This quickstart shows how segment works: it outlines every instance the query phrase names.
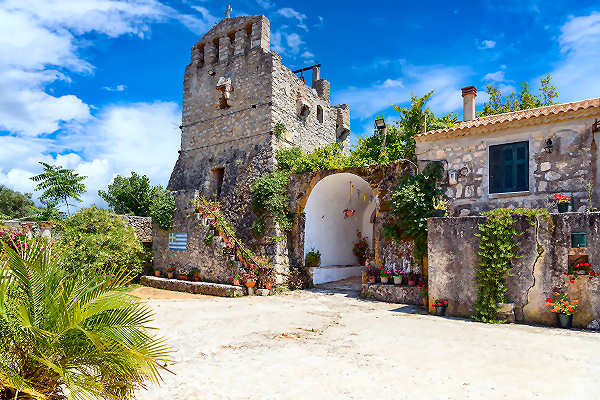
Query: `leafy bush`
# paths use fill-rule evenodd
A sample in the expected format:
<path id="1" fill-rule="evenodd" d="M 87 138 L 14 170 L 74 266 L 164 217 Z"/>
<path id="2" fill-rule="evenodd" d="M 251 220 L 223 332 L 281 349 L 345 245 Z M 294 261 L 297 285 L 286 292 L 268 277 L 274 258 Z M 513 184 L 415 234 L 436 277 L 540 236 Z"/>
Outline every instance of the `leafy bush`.
<path id="1" fill-rule="evenodd" d="M 61 254 L 63 259 L 68 260 L 66 267 L 70 272 L 83 272 L 99 270 L 103 272 L 109 272 L 115 269 L 125 269 L 132 277 L 141 274 L 144 264 L 149 256 L 135 235 L 134 229 L 127 225 L 123 218 L 113 215 L 109 211 L 93 207 L 82 210 L 61 222 L 57 227 L 59 231 L 59 238 L 56 243 L 57 249 Z"/>
<path id="2" fill-rule="evenodd" d="M 309 268 L 312 267 L 316 267 L 320 266 L 321 260 L 321 255 L 320 251 L 313 248 L 313 249 L 306 254 L 305 259 L 305 267 Z"/>
<path id="3" fill-rule="evenodd" d="M 281 149 L 277 151 L 275 157 L 277 161 L 277 170 L 283 171 L 292 172 L 296 164 L 303 154 L 301 149 L 298 147 L 293 147 L 285 149 Z"/>
<path id="4" fill-rule="evenodd" d="M 442 171 L 440 165 L 436 163 L 430 163 L 421 174 L 415 176 L 411 175 L 403 177 L 398 186 L 392 193 L 391 200 L 393 214 L 399 217 L 395 222 L 395 227 L 401 239 L 407 239 L 412 238 L 415 244 L 414 253 L 415 258 L 419 259 L 427 253 L 427 219 L 432 216 L 434 207 L 434 199 L 441 195 L 442 192 L 437 183 L 441 176 Z M 390 227 L 388 227 L 387 232 L 391 237 Z"/>
<path id="5" fill-rule="evenodd" d="M 287 196 L 287 185 L 289 178 L 289 173 L 284 171 L 275 171 L 264 175 L 258 178 L 251 186 L 252 204 L 255 211 L 259 217 L 268 216 L 272 216 L 279 225 L 282 230 L 290 230 L 293 222 L 293 214 L 288 210 L 289 206 L 289 200 Z"/>
<path id="6" fill-rule="evenodd" d="M 21 193 L 8 188 L 4 185 L 0 184 L 0 219 L 7 219 L 27 217 L 30 213 L 30 209 L 34 206 L 34 202 L 32 201 L 30 193 Z"/>
<path id="7" fill-rule="evenodd" d="M 131 399 L 135 390 L 144 387 L 145 383 L 158 383 L 161 365 L 167 361 L 169 351 L 163 341 L 150 334 L 146 328 L 152 320 L 152 313 L 149 307 L 138 299 L 122 291 L 122 286 L 128 282 L 126 271 L 113 270 L 114 276 L 110 277 L 94 274 L 72 274 L 63 268 L 67 261 L 56 257 L 43 239 L 30 241 L 27 252 L 16 252 L 5 245 L 0 260 L 0 361 L 0 399 L 67 399 L 67 394 L 74 399 Z"/>
<path id="8" fill-rule="evenodd" d="M 118 214 L 123 214 L 141 216 L 149 216 L 153 197 L 164 191 L 161 185 L 151 186 L 149 177 L 145 175 L 140 175 L 132 171 L 130 177 L 124 177 L 117 175 L 106 191 L 99 190 L 98 195 L 105 200 L 113 211 Z"/>
<path id="9" fill-rule="evenodd" d="M 176 209 L 173 195 L 170 191 L 162 189 L 164 190 L 158 190 L 152 200 L 150 207 L 150 215 L 154 223 L 156 223 L 162 230 L 171 230 L 172 226 L 173 216 Z"/>

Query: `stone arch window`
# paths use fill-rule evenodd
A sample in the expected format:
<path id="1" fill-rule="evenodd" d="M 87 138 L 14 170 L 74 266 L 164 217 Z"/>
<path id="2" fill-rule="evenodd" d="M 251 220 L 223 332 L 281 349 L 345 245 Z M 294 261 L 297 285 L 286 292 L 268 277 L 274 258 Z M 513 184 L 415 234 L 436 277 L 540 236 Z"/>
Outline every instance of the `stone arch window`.
<path id="1" fill-rule="evenodd" d="M 316 110 L 317 120 L 320 122 L 318 123 L 323 123 L 323 108 L 319 105 L 317 105 L 317 112 Z"/>

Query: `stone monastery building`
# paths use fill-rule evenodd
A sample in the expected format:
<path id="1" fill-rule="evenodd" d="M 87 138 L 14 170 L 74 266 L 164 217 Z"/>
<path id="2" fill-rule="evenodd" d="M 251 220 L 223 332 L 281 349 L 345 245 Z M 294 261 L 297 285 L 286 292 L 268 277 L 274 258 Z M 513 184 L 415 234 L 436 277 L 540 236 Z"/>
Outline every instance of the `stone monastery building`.
<path id="1" fill-rule="evenodd" d="M 180 152 L 167 187 L 175 194 L 176 209 L 171 232 L 153 226 L 153 267 L 164 272 L 170 264 L 186 275 L 190 271 L 208 285 L 145 276 L 147 282 L 166 288 L 195 291 L 216 290 L 214 284 L 230 284 L 233 273 L 248 267 L 226 233 L 214 239 L 216 229 L 193 201 L 202 197 L 216 200 L 239 240 L 272 265 L 274 285 L 286 286 L 294 273 L 300 271 L 314 285 L 346 279 L 362 279 L 362 296 L 406 304 L 423 304 L 420 288 L 366 281 L 366 272 L 395 267 L 429 284 L 429 307 L 434 297 L 450 300 L 449 315 L 470 316 L 477 296 L 474 271 L 478 262 L 478 229 L 485 220 L 481 212 L 500 207 L 549 208 L 552 230 L 544 230 L 525 219 L 519 219 L 519 256 L 513 263 L 513 275 L 507 279 L 508 295 L 513 303 L 506 318 L 546 324 L 553 322 L 543 305 L 550 292 L 570 290 L 585 301 L 573 324 L 581 327 L 600 317 L 600 284 L 593 280 L 568 287 L 563 278 L 576 262 L 589 262 L 600 276 L 600 213 L 593 212 L 600 199 L 600 159 L 597 144 L 600 140 L 600 98 L 490 116 L 475 118 L 476 87 L 463 87 L 464 121 L 450 128 L 431 131 L 415 136 L 418 165 L 401 160 L 388 165 L 310 172 L 291 176 L 287 188 L 289 211 L 294 215 L 291 231 L 282 232 L 272 218 L 265 221 L 265 234 L 259 237 L 250 228 L 257 218 L 252 208 L 250 185 L 259 177 L 276 169 L 275 151 L 295 145 L 305 151 L 333 143 L 349 148 L 350 112 L 348 105 L 330 105 L 330 83 L 321 77 L 320 64 L 293 72 L 282 64 L 280 56 L 270 50 L 270 23 L 264 15 L 222 19 L 192 47 L 190 64 L 185 68 Z M 444 168 L 441 186 L 450 204 L 445 218 L 428 218 L 427 251 L 418 253 L 414 238 L 397 239 L 385 232 L 399 217 L 393 214 L 387 200 L 402 178 L 433 163 Z M 570 213 L 555 215 L 556 203 L 549 202 L 557 191 L 570 195 Z M 360 260 L 353 251 L 358 231 L 370 250 L 368 256 Z M 305 266 L 305 255 L 314 250 L 321 252 L 320 265 Z M 246 288 L 227 286 L 232 294 L 241 296 Z M 313 72 L 309 83 L 296 74 Z"/>

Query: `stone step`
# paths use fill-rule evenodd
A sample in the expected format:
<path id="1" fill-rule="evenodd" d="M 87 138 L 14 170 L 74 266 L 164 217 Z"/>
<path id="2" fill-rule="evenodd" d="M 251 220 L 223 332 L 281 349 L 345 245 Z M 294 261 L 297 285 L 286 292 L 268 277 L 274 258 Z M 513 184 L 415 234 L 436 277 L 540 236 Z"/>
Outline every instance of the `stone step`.
<path id="1" fill-rule="evenodd" d="M 247 289 L 243 287 L 209 282 L 195 282 L 151 276 L 142 276 L 140 283 L 143 285 L 160 289 L 185 292 L 197 294 L 202 294 L 223 297 L 239 297 L 247 295 Z"/>

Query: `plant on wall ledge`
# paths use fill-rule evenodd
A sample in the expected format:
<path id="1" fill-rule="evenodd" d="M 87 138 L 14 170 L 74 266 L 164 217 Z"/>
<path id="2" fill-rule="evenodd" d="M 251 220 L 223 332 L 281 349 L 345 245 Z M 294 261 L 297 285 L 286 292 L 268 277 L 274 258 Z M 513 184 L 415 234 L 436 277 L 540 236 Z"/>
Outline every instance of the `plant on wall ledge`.
<path id="1" fill-rule="evenodd" d="M 173 194 L 164 188 L 163 190 L 157 190 L 152 200 L 150 207 L 150 216 L 152 217 L 152 221 L 158 225 L 162 230 L 171 230 L 172 226 L 173 216 L 176 208 Z"/>
<path id="2" fill-rule="evenodd" d="M 354 255 L 358 258 L 360 266 L 365 264 L 369 250 L 368 242 L 366 238 L 362 236 L 361 232 L 358 229 L 356 233 L 357 240 L 353 246 L 353 251 Z"/>
<path id="3" fill-rule="evenodd" d="M 275 137 L 279 140 L 281 139 L 286 131 L 287 130 L 285 125 L 280 121 L 278 121 L 274 126 L 273 132 Z"/>

